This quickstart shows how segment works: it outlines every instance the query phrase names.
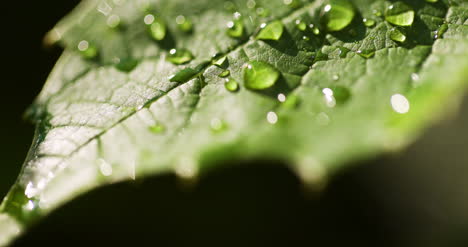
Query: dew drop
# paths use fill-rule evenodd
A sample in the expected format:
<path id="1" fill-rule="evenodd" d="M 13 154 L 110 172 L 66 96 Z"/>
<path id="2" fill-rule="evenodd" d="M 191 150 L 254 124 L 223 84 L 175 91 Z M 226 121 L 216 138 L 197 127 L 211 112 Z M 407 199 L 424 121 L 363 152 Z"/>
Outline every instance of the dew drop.
<path id="1" fill-rule="evenodd" d="M 238 91 L 239 87 L 239 85 L 237 81 L 232 78 L 227 78 L 226 80 L 225 78 L 225 83 L 224 85 L 227 90 L 231 92 L 234 92 Z"/>
<path id="2" fill-rule="evenodd" d="M 339 47 L 339 54 L 340 58 L 346 58 L 347 55 L 350 50 L 348 48 L 344 47 Z"/>
<path id="3" fill-rule="evenodd" d="M 246 6 L 247 4 L 247 7 L 251 9 L 256 7 L 256 2 L 253 0 L 248 0 Z"/>
<path id="4" fill-rule="evenodd" d="M 184 64 L 189 62 L 194 59 L 194 57 L 192 53 L 189 50 L 181 48 L 182 49 L 171 49 L 168 56 L 167 55 L 167 60 L 172 63 L 178 65 Z"/>
<path id="5" fill-rule="evenodd" d="M 210 128 L 213 133 L 218 133 L 226 131 L 228 128 L 228 126 L 226 122 L 220 119 L 216 118 L 215 118 L 210 121 Z"/>
<path id="6" fill-rule="evenodd" d="M 116 68 L 117 69 L 124 72 L 129 72 L 133 70 L 138 64 L 139 63 L 138 60 L 131 58 L 121 58 L 123 59 L 118 58 L 115 66 Z"/>
<path id="7" fill-rule="evenodd" d="M 218 67 L 221 67 L 219 68 L 226 66 L 228 64 L 228 60 L 227 56 L 223 56 L 225 57 L 222 57 L 218 59 L 217 59 L 212 63 Z"/>
<path id="8" fill-rule="evenodd" d="M 400 94 L 395 94 L 391 96 L 391 105 L 394 111 L 401 114 L 405 114 L 405 113 L 409 112 L 410 108 L 410 104 L 407 98 L 404 96 Z"/>
<path id="9" fill-rule="evenodd" d="M 184 83 L 188 81 L 198 74 L 198 71 L 191 68 L 185 68 L 170 76 L 169 77 L 169 81 L 172 82 Z"/>
<path id="10" fill-rule="evenodd" d="M 285 95 L 281 93 L 277 95 L 277 98 L 279 102 L 284 103 L 286 100 L 287 99 Z"/>
<path id="11" fill-rule="evenodd" d="M 244 69 L 244 83 L 246 88 L 254 90 L 261 90 L 269 88 L 273 86 L 280 77 L 280 72 L 276 68 L 269 64 L 264 62 L 256 61 L 251 61 Z"/>
<path id="12" fill-rule="evenodd" d="M 118 28 L 120 26 L 121 20 L 119 16 L 117 15 L 110 15 L 107 19 L 106 24 L 111 28 Z"/>
<path id="13" fill-rule="evenodd" d="M 281 37 L 283 33 L 284 29 L 283 23 L 280 21 L 274 21 L 266 25 L 265 23 L 261 25 L 261 30 L 257 36 L 257 39 L 264 40 L 279 40 Z"/>
<path id="14" fill-rule="evenodd" d="M 230 70 L 225 70 L 221 72 L 218 76 L 224 78 L 229 76 L 230 74 Z"/>
<path id="15" fill-rule="evenodd" d="M 234 15 L 234 20 L 227 23 L 227 29 L 228 27 L 227 34 L 231 37 L 236 38 L 240 38 L 243 36 L 244 32 L 244 25 L 242 21 L 241 16 L 239 12 L 235 12 Z"/>
<path id="16" fill-rule="evenodd" d="M 192 31 L 193 29 L 193 25 L 192 21 L 188 20 L 185 16 L 181 15 L 180 15 L 176 17 L 176 23 L 178 28 L 182 31 L 187 33 Z"/>
<path id="17" fill-rule="evenodd" d="M 92 59 L 96 57 L 97 57 L 98 53 L 97 48 L 91 44 L 87 41 L 85 40 L 83 40 L 79 42 L 77 47 L 82 56 L 87 59 Z"/>
<path id="18" fill-rule="evenodd" d="M 339 80 L 339 76 L 337 75 L 333 75 L 332 78 L 332 80 L 336 81 Z"/>
<path id="19" fill-rule="evenodd" d="M 145 16 L 144 21 L 147 26 L 148 26 L 148 30 L 152 38 L 158 41 L 159 41 L 163 40 L 166 36 L 167 28 L 166 30 L 166 25 L 163 20 L 160 19 L 151 14 L 149 14 Z"/>
<path id="20" fill-rule="evenodd" d="M 378 17 L 382 16 L 382 13 L 379 11 L 374 9 L 373 11 L 372 11 L 374 15 Z"/>
<path id="21" fill-rule="evenodd" d="M 371 27 L 375 25 L 376 24 L 375 20 L 367 18 L 365 18 L 364 17 L 363 22 L 366 27 Z"/>
<path id="22" fill-rule="evenodd" d="M 339 31 L 343 29 L 349 25 L 353 19 L 355 15 L 354 7 L 352 5 L 349 0 L 330 0 L 328 4 L 323 8 L 324 15 L 323 15 L 326 25 L 327 29 L 330 31 Z"/>
<path id="23" fill-rule="evenodd" d="M 431 3 L 435 3 L 439 0 L 425 0 L 426 2 Z"/>
<path id="24" fill-rule="evenodd" d="M 394 3 L 388 7 L 385 13 L 385 20 L 390 23 L 399 26 L 411 26 L 414 20 L 414 11 L 411 7 L 406 4 L 402 2 L 396 2 Z"/>
<path id="25" fill-rule="evenodd" d="M 307 25 L 304 21 L 298 20 L 295 21 L 295 22 L 297 29 L 299 29 L 301 31 L 305 31 L 307 29 Z"/>
<path id="26" fill-rule="evenodd" d="M 99 169 L 102 175 L 107 177 L 112 175 L 113 173 L 113 169 L 111 165 L 103 159 L 99 159 Z"/>
<path id="27" fill-rule="evenodd" d="M 164 132 L 165 130 L 165 129 L 164 125 L 157 123 L 159 124 L 155 124 L 149 127 L 148 126 L 149 131 L 155 134 L 160 134 Z"/>
<path id="28" fill-rule="evenodd" d="M 390 34 L 389 35 L 392 40 L 398 42 L 402 43 L 405 42 L 406 38 L 405 34 L 399 30 L 395 28 L 394 28 L 390 30 Z"/>
<path id="29" fill-rule="evenodd" d="M 362 57 L 367 59 L 373 57 L 375 54 L 375 50 L 370 49 L 366 49 L 364 50 L 358 50 L 356 53 Z"/>
<path id="30" fill-rule="evenodd" d="M 271 111 L 267 113 L 267 119 L 268 123 L 272 124 L 276 124 L 278 121 L 278 117 L 276 113 L 272 111 Z"/>
<path id="31" fill-rule="evenodd" d="M 294 9 L 299 7 L 301 6 L 301 2 L 298 0 L 283 0 L 283 3 L 289 7 Z"/>

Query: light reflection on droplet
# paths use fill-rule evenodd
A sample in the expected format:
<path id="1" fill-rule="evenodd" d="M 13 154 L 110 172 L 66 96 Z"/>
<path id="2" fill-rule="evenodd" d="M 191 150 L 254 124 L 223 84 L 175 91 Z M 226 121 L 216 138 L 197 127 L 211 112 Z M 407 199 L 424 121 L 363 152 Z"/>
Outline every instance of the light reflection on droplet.
<path id="1" fill-rule="evenodd" d="M 328 4 L 324 7 L 324 10 L 325 12 L 329 12 L 331 9 L 332 8 L 330 4 Z"/>
<path id="2" fill-rule="evenodd" d="M 186 179 L 190 179 L 195 178 L 198 173 L 198 168 L 196 164 L 192 159 L 186 158 L 182 158 L 175 167 L 175 173 L 179 176 Z"/>
<path id="3" fill-rule="evenodd" d="M 420 78 L 418 74 L 417 73 L 413 73 L 412 72 L 411 77 L 413 81 L 418 81 Z"/>
<path id="4" fill-rule="evenodd" d="M 24 207 L 26 210 L 30 210 L 28 211 L 34 210 L 35 206 L 34 202 L 30 200 L 28 202 Z"/>
<path id="5" fill-rule="evenodd" d="M 410 109 L 410 104 L 407 98 L 404 96 L 400 94 L 395 94 L 391 96 L 391 105 L 394 111 L 398 113 L 403 114 L 408 113 Z"/>
<path id="6" fill-rule="evenodd" d="M 78 46 L 77 46 L 79 51 L 86 51 L 89 47 L 89 42 L 85 40 L 83 40 L 79 42 Z"/>
<path id="7" fill-rule="evenodd" d="M 322 92 L 324 95 L 325 101 L 327 106 L 331 108 L 336 106 L 336 100 L 334 96 L 333 90 L 329 88 L 324 88 L 322 91 Z"/>
<path id="8" fill-rule="evenodd" d="M 99 162 L 100 163 L 99 166 L 100 171 L 102 174 L 103 175 L 107 177 L 107 176 L 111 176 L 113 172 L 112 166 L 104 160 L 102 159 L 100 159 Z"/>
<path id="9" fill-rule="evenodd" d="M 316 189 L 322 189 L 326 185 L 327 181 L 327 172 L 325 168 L 318 160 L 313 157 L 307 157 L 300 161 L 297 166 L 296 171 L 301 180 L 308 185 L 312 186 Z"/>
<path id="10" fill-rule="evenodd" d="M 286 96 L 284 94 L 280 93 L 277 97 L 278 101 L 282 103 L 286 101 Z"/>
<path id="11" fill-rule="evenodd" d="M 117 15 L 111 15 L 107 20 L 107 24 L 110 28 L 114 28 L 118 26 L 119 26 L 120 22 L 120 17 Z"/>
<path id="12" fill-rule="evenodd" d="M 38 192 L 38 189 L 34 186 L 32 182 L 29 182 L 26 187 L 25 191 L 25 195 L 29 198 L 31 198 L 35 196 Z"/>

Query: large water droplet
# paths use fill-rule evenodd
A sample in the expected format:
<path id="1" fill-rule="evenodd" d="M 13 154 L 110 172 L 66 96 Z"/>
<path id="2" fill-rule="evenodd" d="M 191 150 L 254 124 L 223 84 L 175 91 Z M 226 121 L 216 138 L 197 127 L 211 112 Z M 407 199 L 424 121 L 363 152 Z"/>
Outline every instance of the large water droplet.
<path id="1" fill-rule="evenodd" d="M 410 104 L 407 98 L 404 96 L 400 94 L 395 94 L 391 96 L 391 98 L 390 102 L 392 107 L 395 112 L 402 114 L 409 112 L 410 108 Z"/>
<path id="2" fill-rule="evenodd" d="M 129 72 L 133 70 L 138 64 L 138 60 L 131 58 L 118 58 L 116 62 L 117 62 L 115 66 L 118 70 L 125 72 Z"/>
<path id="3" fill-rule="evenodd" d="M 266 25 L 265 23 L 261 25 L 261 30 L 257 36 L 257 39 L 264 40 L 279 40 L 281 37 L 283 33 L 284 29 L 283 23 L 280 21 L 274 21 Z"/>
<path id="4" fill-rule="evenodd" d="M 375 50 L 371 49 L 364 49 L 362 50 L 358 50 L 356 53 L 362 57 L 367 59 L 373 57 L 375 54 Z"/>
<path id="5" fill-rule="evenodd" d="M 354 7 L 352 5 L 349 0 L 332 0 L 323 8 L 326 26 L 329 31 L 337 31 L 341 30 L 350 24 L 353 19 L 355 15 Z"/>
<path id="6" fill-rule="evenodd" d="M 178 65 L 187 63 L 191 61 L 194 57 L 192 53 L 189 50 L 185 49 L 181 48 L 183 49 L 171 49 L 167 58 L 167 60 L 174 64 Z"/>
<path id="7" fill-rule="evenodd" d="M 235 92 L 239 89 L 239 85 L 237 81 L 232 78 L 228 78 L 224 81 L 226 81 L 224 85 L 227 90 L 231 92 Z"/>
<path id="8" fill-rule="evenodd" d="M 411 26 L 414 20 L 414 11 L 411 7 L 406 4 L 402 2 L 396 2 L 394 3 L 388 7 L 385 13 L 385 20 L 390 23 L 399 26 Z"/>
<path id="9" fill-rule="evenodd" d="M 85 40 L 81 40 L 83 41 L 80 41 L 77 47 L 82 56 L 87 59 L 92 59 L 96 57 L 97 57 L 98 53 L 97 48 L 91 44 L 87 41 Z"/>
<path id="10" fill-rule="evenodd" d="M 389 35 L 392 40 L 398 42 L 403 43 L 406 39 L 406 37 L 404 33 L 399 30 L 395 28 L 394 28 L 390 30 L 390 34 Z"/>
<path id="11" fill-rule="evenodd" d="M 184 16 L 182 15 L 180 15 L 176 17 L 176 23 L 179 29 L 184 32 L 191 32 L 193 28 L 193 23 Z"/>
<path id="12" fill-rule="evenodd" d="M 269 64 L 264 62 L 258 61 L 252 61 L 244 68 L 244 83 L 247 88 L 254 90 L 261 90 L 269 88 L 273 86 L 280 77 L 280 72 L 276 68 Z"/>
<path id="13" fill-rule="evenodd" d="M 175 74 L 170 76 L 169 79 L 172 82 L 176 82 L 183 83 L 188 81 L 198 74 L 198 71 L 191 68 L 186 68 L 181 70 Z"/>
<path id="14" fill-rule="evenodd" d="M 166 25 L 162 19 L 158 18 L 151 14 L 149 14 L 145 16 L 144 21 L 147 26 L 148 26 L 148 30 L 152 38 L 158 41 L 160 41 L 164 39 L 166 35 L 167 30 L 166 29 Z"/>

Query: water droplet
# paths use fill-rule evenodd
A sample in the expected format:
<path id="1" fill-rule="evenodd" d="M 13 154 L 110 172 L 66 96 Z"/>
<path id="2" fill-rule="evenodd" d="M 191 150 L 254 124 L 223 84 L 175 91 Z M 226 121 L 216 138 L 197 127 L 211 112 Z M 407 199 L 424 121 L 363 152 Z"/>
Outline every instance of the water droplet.
<path id="1" fill-rule="evenodd" d="M 375 25 L 376 24 L 375 20 L 367 18 L 364 18 L 363 21 L 364 25 L 368 27 L 371 27 Z"/>
<path id="2" fill-rule="evenodd" d="M 36 208 L 36 204 L 31 200 L 30 200 L 23 206 L 24 210 L 29 211 L 31 211 L 35 209 Z"/>
<path id="3" fill-rule="evenodd" d="M 225 57 L 222 57 L 214 61 L 213 64 L 216 65 L 216 66 L 221 68 L 227 65 L 228 61 L 228 60 L 227 56 L 223 56 Z"/>
<path id="4" fill-rule="evenodd" d="M 251 9 L 256 7 L 256 2 L 253 0 L 248 0 L 246 6 L 247 4 L 247 7 Z"/>
<path id="5" fill-rule="evenodd" d="M 339 76 L 337 75 L 333 75 L 332 78 L 332 80 L 337 81 L 339 78 Z"/>
<path id="6" fill-rule="evenodd" d="M 151 14 L 149 14 L 144 17 L 144 21 L 145 23 L 148 27 L 149 32 L 152 38 L 158 41 L 160 41 L 164 39 L 166 35 L 167 30 L 166 29 L 166 25 L 163 20 L 160 19 Z"/>
<path id="7" fill-rule="evenodd" d="M 356 53 L 362 57 L 367 59 L 373 57 L 375 54 L 375 50 L 370 49 L 366 49 L 364 50 L 358 50 Z"/>
<path id="8" fill-rule="evenodd" d="M 304 21 L 298 20 L 296 20 L 295 23 L 297 28 L 301 31 L 305 31 L 307 29 L 307 25 Z"/>
<path id="9" fill-rule="evenodd" d="M 287 99 L 285 95 L 281 93 L 277 95 L 277 98 L 279 102 L 284 103 L 286 100 Z"/>
<path id="10" fill-rule="evenodd" d="M 198 74 L 199 73 L 198 71 L 191 68 L 185 68 L 170 76 L 169 77 L 170 82 L 173 82 L 184 83 L 188 81 Z"/>
<path id="11" fill-rule="evenodd" d="M 334 95 L 333 90 L 329 88 L 325 88 L 322 90 L 322 94 L 323 93 L 326 105 L 331 108 L 336 106 L 336 101 Z"/>
<path id="12" fill-rule="evenodd" d="M 239 12 L 235 12 L 233 16 L 234 16 L 234 20 L 227 23 L 227 29 L 228 27 L 227 33 L 230 37 L 237 38 L 239 38 L 243 36 L 244 32 L 244 25 L 241 18 L 241 14 Z"/>
<path id="13" fill-rule="evenodd" d="M 418 81 L 420 78 L 418 74 L 416 73 L 412 73 L 411 75 L 411 79 L 414 81 Z"/>
<path id="14" fill-rule="evenodd" d="M 96 47 L 91 44 L 87 41 L 85 40 L 81 40 L 83 41 L 80 41 L 77 47 L 82 56 L 87 59 L 92 59 L 96 57 L 97 57 L 98 52 Z"/>
<path id="15" fill-rule="evenodd" d="M 325 5 L 324 10 L 323 8 L 326 26 L 329 31 L 339 31 L 343 29 L 350 24 L 353 19 L 355 15 L 354 7 L 352 5 L 349 0 L 330 0 L 329 4 Z"/>
<path id="16" fill-rule="evenodd" d="M 406 40 L 406 36 L 399 30 L 395 28 L 392 28 L 390 31 L 390 38 L 394 41 L 402 43 Z"/>
<path id="17" fill-rule="evenodd" d="M 400 94 L 395 94 L 391 96 L 391 105 L 394 111 L 401 114 L 405 114 L 405 113 L 409 112 L 410 106 L 410 104 L 407 98 L 404 96 Z"/>
<path id="18" fill-rule="evenodd" d="M 99 169 L 102 175 L 107 177 L 112 175 L 113 174 L 113 170 L 112 166 L 103 159 L 99 159 Z"/>
<path id="19" fill-rule="evenodd" d="M 295 8 L 294 9 L 299 7 L 301 6 L 301 2 L 298 0 L 283 0 L 283 3 L 289 7 L 291 8 Z"/>
<path id="20" fill-rule="evenodd" d="M 228 126 L 226 122 L 220 119 L 216 118 L 215 118 L 210 121 L 210 127 L 212 132 L 215 133 L 219 133 L 227 130 L 228 128 Z"/>
<path id="21" fill-rule="evenodd" d="M 339 47 L 339 54 L 340 58 L 346 58 L 347 55 L 350 50 L 348 48 L 344 47 Z"/>
<path id="22" fill-rule="evenodd" d="M 394 3 L 388 7 L 385 13 L 385 20 L 390 23 L 399 26 L 411 26 L 413 22 L 414 18 L 414 10 L 409 6 L 402 2 L 396 2 Z"/>
<path id="23" fill-rule="evenodd" d="M 378 17 L 382 16 L 382 13 L 379 11 L 374 9 L 373 11 L 372 11 L 374 15 Z"/>
<path id="24" fill-rule="evenodd" d="M 106 22 L 109 27 L 112 28 L 118 28 L 120 26 L 121 20 L 119 16 L 117 15 L 110 15 L 107 20 Z"/>
<path id="25" fill-rule="evenodd" d="M 155 124 L 153 125 L 148 128 L 150 131 L 151 132 L 155 134 L 160 134 L 164 132 L 165 130 L 165 129 L 164 125 L 160 124 Z"/>
<path id="26" fill-rule="evenodd" d="M 257 36 L 257 39 L 264 40 L 279 40 L 281 37 L 283 33 L 284 29 L 283 23 L 280 21 L 274 21 L 268 24 L 263 23 L 261 26 L 261 30 Z"/>
<path id="27" fill-rule="evenodd" d="M 232 78 L 227 78 L 226 80 L 225 78 L 225 83 L 224 85 L 227 90 L 231 92 L 235 92 L 239 89 L 239 85 L 237 81 L 236 81 Z"/>
<path id="28" fill-rule="evenodd" d="M 225 70 L 221 72 L 218 76 L 224 78 L 229 76 L 230 74 L 230 70 Z"/>
<path id="29" fill-rule="evenodd" d="M 244 68 L 244 83 L 247 88 L 254 90 L 261 90 L 269 88 L 273 86 L 280 77 L 280 72 L 276 68 L 269 64 L 264 62 L 256 61 L 252 61 Z"/>
<path id="30" fill-rule="evenodd" d="M 174 64 L 178 65 L 187 63 L 194 59 L 194 57 L 192 53 L 189 50 L 185 49 L 181 48 L 183 49 L 171 49 L 167 58 L 167 60 Z"/>
<path id="31" fill-rule="evenodd" d="M 439 0 L 427 0 L 425 1 L 431 3 L 435 3 Z"/>
<path id="32" fill-rule="evenodd" d="M 179 29 L 184 32 L 191 32 L 193 29 L 193 23 L 184 16 L 182 15 L 180 15 L 176 17 L 176 23 Z"/>
<path id="33" fill-rule="evenodd" d="M 442 38 L 444 33 L 448 30 L 448 25 L 445 23 L 441 25 L 437 31 L 435 31 L 434 37 L 435 39 L 440 38 Z"/>
<path id="34" fill-rule="evenodd" d="M 333 96 L 335 99 L 337 104 L 340 105 L 344 104 L 351 98 L 351 94 L 348 88 L 340 86 L 334 86 L 329 88 L 333 91 Z"/>
<path id="35" fill-rule="evenodd" d="M 125 72 L 129 72 L 133 70 L 138 64 L 139 63 L 138 60 L 131 58 L 121 58 L 123 59 L 118 58 L 115 67 L 119 70 Z"/>
<path id="36" fill-rule="evenodd" d="M 256 13 L 261 17 L 268 17 L 270 15 L 270 11 L 261 7 L 260 7 L 256 9 Z"/>
<path id="37" fill-rule="evenodd" d="M 267 121 L 271 124 L 276 124 L 278 121 L 278 117 L 276 113 L 272 111 L 271 111 L 267 113 Z"/>

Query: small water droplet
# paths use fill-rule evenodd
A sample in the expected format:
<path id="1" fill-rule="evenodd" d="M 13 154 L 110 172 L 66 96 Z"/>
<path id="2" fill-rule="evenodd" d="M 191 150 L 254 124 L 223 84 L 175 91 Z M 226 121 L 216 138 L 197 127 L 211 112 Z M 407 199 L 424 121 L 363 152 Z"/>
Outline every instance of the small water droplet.
<path id="1" fill-rule="evenodd" d="M 348 48 L 344 47 L 339 47 L 339 54 L 340 58 L 346 58 L 347 55 L 350 50 Z"/>
<path id="2" fill-rule="evenodd" d="M 294 9 L 299 7 L 301 6 L 301 2 L 298 0 L 283 0 L 283 3 L 289 7 Z"/>
<path id="3" fill-rule="evenodd" d="M 307 36 L 303 36 L 302 39 L 306 41 L 310 40 L 311 39 Z"/>
<path id="4" fill-rule="evenodd" d="M 112 15 L 110 15 L 107 19 L 106 24 L 111 28 L 118 28 L 120 26 L 121 20 L 119 16 L 114 14 Z"/>
<path id="5" fill-rule="evenodd" d="M 307 25 L 304 21 L 300 20 L 296 20 L 295 23 L 297 28 L 301 31 L 305 31 L 307 29 Z"/>
<path id="6" fill-rule="evenodd" d="M 332 80 L 337 81 L 339 78 L 339 76 L 337 75 L 333 75 L 332 78 Z"/>
<path id="7" fill-rule="evenodd" d="M 395 112 L 402 114 L 409 112 L 410 108 L 410 104 L 407 98 L 404 96 L 400 94 L 395 94 L 391 96 L 391 101 L 390 99 L 391 105 L 392 107 Z"/>
<path id="8" fill-rule="evenodd" d="M 373 57 L 375 54 L 375 50 L 370 49 L 366 49 L 364 50 L 358 50 L 356 53 L 362 57 L 367 59 Z"/>
<path id="9" fill-rule="evenodd" d="M 398 29 L 394 28 L 390 30 L 390 34 L 389 35 L 392 40 L 398 42 L 402 43 L 405 42 L 406 38 L 405 34 L 404 33 Z"/>
<path id="10" fill-rule="evenodd" d="M 158 123 L 153 125 L 148 128 L 150 131 L 151 132 L 155 134 L 160 134 L 164 132 L 165 130 L 165 129 L 164 125 Z"/>
<path id="11" fill-rule="evenodd" d="M 218 76 L 224 78 L 229 76 L 230 74 L 230 70 L 225 70 L 221 72 Z"/>
<path id="12" fill-rule="evenodd" d="M 261 31 L 257 34 L 257 39 L 264 40 L 279 40 L 281 37 L 283 33 L 284 29 L 283 23 L 280 21 L 274 21 L 268 24 L 263 23 L 261 26 Z"/>
<path id="13" fill-rule="evenodd" d="M 414 81 L 418 81 L 420 78 L 418 74 L 416 73 L 412 73 L 411 75 L 411 79 Z"/>
<path id="14" fill-rule="evenodd" d="M 166 25 L 162 19 L 158 18 L 151 14 L 149 14 L 144 17 L 144 21 L 147 26 L 148 26 L 148 30 L 152 38 L 158 41 L 159 41 L 163 40 L 166 36 L 167 28 L 166 30 Z"/>
<path id="15" fill-rule="evenodd" d="M 215 65 L 216 65 L 216 66 L 221 68 L 226 66 L 228 64 L 228 60 L 227 56 L 223 56 L 225 57 L 218 58 L 220 59 L 214 58 L 216 60 L 212 63 Z"/>
<path id="16" fill-rule="evenodd" d="M 168 78 L 170 82 L 173 82 L 184 83 L 188 81 L 194 77 L 199 73 L 198 71 L 191 68 L 185 68 L 172 75 Z"/>
<path id="17" fill-rule="evenodd" d="M 411 7 L 406 4 L 402 2 L 396 2 L 394 3 L 388 7 L 385 13 L 385 20 L 390 23 L 399 26 L 411 26 L 414 20 L 414 11 Z"/>
<path id="18" fill-rule="evenodd" d="M 98 52 L 96 47 L 91 44 L 87 41 L 85 40 L 83 40 L 79 42 L 77 47 L 82 56 L 87 59 L 92 59 L 96 57 L 97 57 Z"/>
<path id="19" fill-rule="evenodd" d="M 244 32 L 244 25 L 241 19 L 235 19 L 235 20 L 228 22 L 227 25 L 228 31 L 227 29 L 227 34 L 231 37 L 235 38 L 239 38 L 243 36 Z"/>
<path id="20" fill-rule="evenodd" d="M 328 4 L 323 8 L 324 15 L 323 15 L 326 25 L 327 29 L 330 31 L 339 31 L 343 29 L 349 25 L 353 19 L 355 15 L 354 7 L 352 5 L 350 1 L 346 0 L 330 0 Z"/>
<path id="21" fill-rule="evenodd" d="M 189 50 L 181 48 L 182 49 L 171 49 L 168 56 L 167 55 L 167 60 L 172 63 L 178 65 L 184 64 L 189 62 L 194 59 L 194 57 L 192 53 Z"/>
<path id="22" fill-rule="evenodd" d="M 372 9 L 373 14 L 378 17 L 382 16 L 382 12 L 381 12 L 378 10 L 374 9 L 373 11 Z"/>
<path id="23" fill-rule="evenodd" d="M 226 131 L 228 128 L 228 126 L 226 122 L 218 118 L 215 118 L 210 121 L 210 127 L 212 132 L 215 133 L 220 133 Z"/>
<path id="24" fill-rule="evenodd" d="M 431 3 L 435 3 L 439 0 L 424 0 L 427 2 Z"/>
<path id="25" fill-rule="evenodd" d="M 111 165 L 103 159 L 99 159 L 99 169 L 102 175 L 107 177 L 112 175 L 113 173 L 113 169 Z"/>
<path id="26" fill-rule="evenodd" d="M 281 93 L 277 95 L 277 98 L 279 102 L 284 103 L 286 100 L 287 99 L 285 95 Z"/>
<path id="27" fill-rule="evenodd" d="M 256 7 L 256 2 L 253 0 L 248 0 L 246 6 L 247 4 L 247 7 L 251 9 Z"/>
<path id="28" fill-rule="evenodd" d="M 267 119 L 268 123 L 272 124 L 276 124 L 278 121 L 278 117 L 276 113 L 272 111 L 271 111 L 267 113 Z"/>
<path id="29" fill-rule="evenodd" d="M 227 90 L 231 92 L 235 92 L 238 91 L 239 87 L 239 85 L 237 81 L 232 78 L 227 78 L 225 79 L 225 83 L 224 85 Z"/>
<path id="30" fill-rule="evenodd" d="M 193 25 L 192 21 L 191 21 L 184 16 L 182 15 L 180 15 L 176 17 L 176 23 L 179 29 L 184 32 L 191 32 L 193 29 Z"/>
<path id="31" fill-rule="evenodd" d="M 368 27 L 371 27 L 375 25 L 376 24 L 375 20 L 368 18 L 364 18 L 363 21 L 364 25 Z"/>
<path id="32" fill-rule="evenodd" d="M 254 90 L 261 90 L 269 88 L 273 86 L 280 77 L 280 72 L 276 68 L 269 64 L 264 62 L 258 61 L 251 61 L 244 69 L 244 81 L 246 88 Z"/>
<path id="33" fill-rule="evenodd" d="M 261 17 L 268 17 L 270 15 L 270 11 L 261 7 L 260 7 L 256 9 L 256 13 Z"/>

